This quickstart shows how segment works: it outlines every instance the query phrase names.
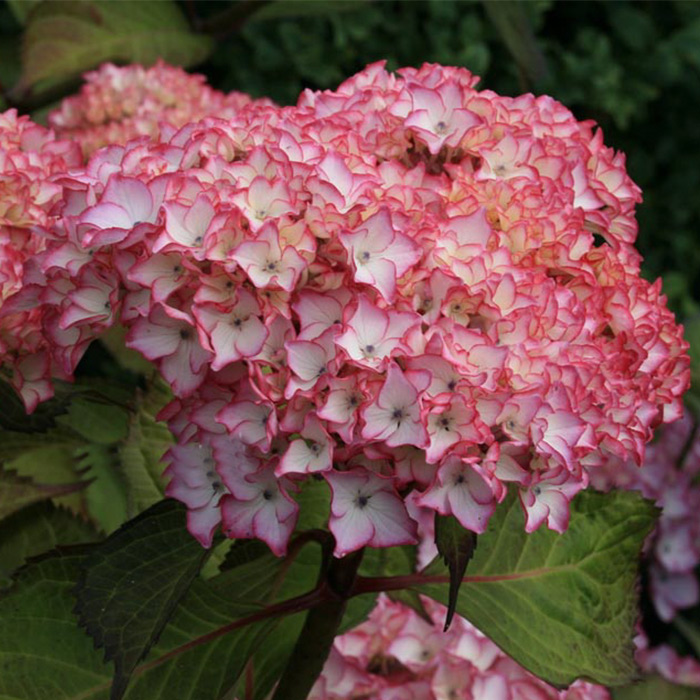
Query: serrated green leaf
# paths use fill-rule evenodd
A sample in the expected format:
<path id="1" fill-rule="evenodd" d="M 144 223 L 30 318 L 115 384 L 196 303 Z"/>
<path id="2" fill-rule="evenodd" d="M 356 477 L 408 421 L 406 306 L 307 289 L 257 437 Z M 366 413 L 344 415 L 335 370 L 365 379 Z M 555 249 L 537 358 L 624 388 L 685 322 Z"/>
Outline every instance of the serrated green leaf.
<path id="1" fill-rule="evenodd" d="M 127 436 L 129 424 L 129 414 L 127 410 L 115 405 L 95 401 L 83 396 L 77 395 L 71 401 L 66 414 L 56 419 L 59 423 L 69 428 L 89 442 L 104 445 L 111 445 L 124 440 Z"/>
<path id="2" fill-rule="evenodd" d="M 179 7 L 172 1 L 111 2 L 107 0 L 53 0 L 38 5 L 29 18 L 23 41 L 23 69 L 20 83 L 26 88 L 42 83 L 53 83 L 73 77 L 106 61 L 150 65 L 160 58 L 171 64 L 189 66 L 202 61 L 209 54 L 212 44 L 208 37 L 192 33 Z"/>
<path id="3" fill-rule="evenodd" d="M 9 576 L 29 559 L 61 545 L 69 545 L 96 541 L 100 536 L 96 529 L 87 521 L 74 515 L 68 510 L 54 506 L 51 502 L 43 502 L 25 508 L 4 520 L 0 535 L 0 587 L 9 584 Z"/>
<path id="4" fill-rule="evenodd" d="M 168 395 L 163 392 L 157 386 L 151 388 L 146 394 L 140 397 L 137 410 L 130 418 L 128 437 L 119 449 L 119 459 L 122 475 L 125 482 L 129 514 L 133 516 L 141 512 L 164 497 L 165 481 L 162 476 L 164 465 L 161 461 L 163 454 L 173 441 L 173 436 L 165 424 L 156 421 L 155 414 L 168 399 Z"/>
<path id="5" fill-rule="evenodd" d="M 31 504 L 48 499 L 72 494 L 85 489 L 89 484 L 85 481 L 75 481 L 61 484 L 41 483 L 34 481 L 28 477 L 20 476 L 16 472 L 7 470 L 0 467 L 0 520 Z"/>
<path id="6" fill-rule="evenodd" d="M 76 608 L 81 624 L 95 641 L 97 648 L 105 648 L 105 661 L 114 661 L 115 673 L 111 696 L 112 700 L 122 699 L 134 668 L 146 655 L 158 638 L 177 605 L 190 586 L 203 564 L 206 552 L 186 529 L 186 508 L 176 501 L 167 500 L 159 503 L 126 524 L 97 547 L 87 559 L 77 587 L 78 602 Z"/>
<path id="7" fill-rule="evenodd" d="M 135 670 L 124 700 L 151 700 L 162 697 L 172 697 L 178 700 L 218 700 L 235 687 L 250 657 L 264 648 L 273 634 L 275 643 L 285 635 L 276 636 L 283 619 L 265 619 L 240 628 L 230 629 L 242 616 L 260 612 L 274 590 L 275 601 L 313 589 L 320 565 L 320 548 L 307 546 L 288 568 L 282 569 L 283 561 L 268 553 L 206 582 L 196 579 L 147 658 Z M 112 675 L 112 663 L 104 664 L 89 637 L 78 628 L 72 609 L 75 602 L 71 591 L 91 549 L 58 552 L 24 568 L 10 592 L 0 599 L 0 697 L 27 700 L 108 700 Z M 296 613 L 295 617 L 302 621 L 304 613 Z"/>
<path id="8" fill-rule="evenodd" d="M 633 639 L 638 612 L 637 572 L 642 543 L 654 525 L 658 509 L 634 492 L 613 492 L 605 494 L 583 492 L 573 501 L 569 529 L 562 536 L 543 528 L 527 536 L 524 530 L 524 516 L 514 493 L 497 509 L 486 532 L 479 537 L 479 545 L 458 595 L 457 612 L 469 620 L 525 668 L 552 684 L 568 685 L 580 676 L 611 687 L 629 682 L 636 674 Z M 416 586 L 417 590 L 445 604 L 449 601 L 449 576 L 442 562 L 436 559 L 425 572 L 442 582 Z"/>
<path id="9" fill-rule="evenodd" d="M 6 468 L 15 471 L 22 476 L 30 478 L 41 483 L 54 484 L 68 483 L 80 479 L 87 480 L 84 474 L 78 474 L 75 453 L 76 443 L 53 444 L 48 440 L 46 445 L 33 448 L 29 447 L 5 463 Z M 77 514 L 87 514 L 85 503 L 85 490 L 59 497 L 53 499 L 56 504 L 65 506 Z M 3 434 L 0 438 L 0 453 L 6 445 L 3 438 L 7 434 Z M 37 433 L 33 437 L 41 438 L 43 434 Z"/>
<path id="10" fill-rule="evenodd" d="M 477 538 L 475 533 L 464 528 L 453 515 L 444 516 L 435 512 L 435 542 L 439 554 L 443 559 L 448 568 L 450 575 L 450 580 L 446 619 L 444 625 L 444 631 L 448 630 L 456 610 L 458 593 L 469 562 L 474 554 L 477 544 Z"/>
<path id="11" fill-rule="evenodd" d="M 64 449 L 70 451 L 79 446 L 83 442 L 75 434 L 62 428 L 41 432 L 30 432 L 0 431 L 0 460 L 14 469 L 14 460 L 25 455 L 31 451 L 39 449 Z M 51 471 L 50 465 L 47 465 L 47 471 Z"/>
<path id="12" fill-rule="evenodd" d="M 700 700 L 700 688 L 691 687 L 674 684 L 660 677 L 646 676 L 641 681 L 619 688 L 612 689 L 611 693 L 613 700 Z"/>
<path id="13" fill-rule="evenodd" d="M 85 477 L 93 480 L 89 487 L 85 490 L 85 499 L 88 512 L 106 533 L 110 534 L 130 518 L 127 503 L 126 485 L 119 469 L 117 448 L 98 444 L 89 444 L 80 448 L 76 453 L 78 467 Z"/>

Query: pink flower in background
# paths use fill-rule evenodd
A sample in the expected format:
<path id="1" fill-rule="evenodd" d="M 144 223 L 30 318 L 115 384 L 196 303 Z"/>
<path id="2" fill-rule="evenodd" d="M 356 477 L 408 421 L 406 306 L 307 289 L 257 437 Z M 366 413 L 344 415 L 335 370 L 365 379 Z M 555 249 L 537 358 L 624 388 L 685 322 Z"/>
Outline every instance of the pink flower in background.
<path id="1" fill-rule="evenodd" d="M 352 696 L 376 700 L 449 700 L 472 698 L 482 700 L 611 700 L 610 692 L 604 687 L 578 680 L 568 689 L 558 690 L 532 675 L 507 656 L 492 642 L 468 622 L 459 618 L 446 634 L 442 632 L 445 611 L 444 607 L 427 598 L 420 598 L 431 620 L 425 620 L 405 604 L 392 601 L 382 595 L 366 621 L 335 640 L 331 655 L 310 695 L 310 700 L 346 700 Z M 657 655 L 652 659 L 657 668 L 674 667 L 674 678 L 696 679 L 696 667 L 680 670 L 678 660 L 668 653 L 664 657 Z"/>
<path id="2" fill-rule="evenodd" d="M 204 77 L 187 73 L 181 69 L 160 62 L 149 69 L 138 65 L 119 67 L 108 63 L 84 76 L 86 81 L 78 95 L 64 99 L 60 106 L 49 114 L 49 125 L 61 136 L 77 141 L 87 157 L 101 146 L 126 143 L 130 139 L 140 136 L 157 138 L 163 123 L 178 128 L 188 123 L 210 115 L 224 118 L 231 117 L 254 100 L 246 94 L 235 92 L 226 95 L 206 85 Z M 262 100 L 258 103 L 273 104 L 267 100 Z"/>

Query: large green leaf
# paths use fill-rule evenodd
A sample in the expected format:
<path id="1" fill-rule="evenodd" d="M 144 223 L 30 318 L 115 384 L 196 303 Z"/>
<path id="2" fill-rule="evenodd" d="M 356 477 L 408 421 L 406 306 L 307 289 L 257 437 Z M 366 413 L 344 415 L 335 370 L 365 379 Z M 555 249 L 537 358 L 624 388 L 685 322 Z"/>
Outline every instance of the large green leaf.
<path id="1" fill-rule="evenodd" d="M 91 443 L 106 445 L 114 444 L 126 438 L 128 431 L 129 415 L 126 409 L 110 403 L 96 401 L 84 396 L 76 395 L 70 403 L 67 414 L 57 419 L 59 423 L 67 426 L 84 439 Z"/>
<path id="2" fill-rule="evenodd" d="M 652 676 L 646 676 L 639 682 L 612 690 L 612 700 L 700 700 L 700 688 L 685 686 L 674 684 L 660 677 Z"/>
<path id="3" fill-rule="evenodd" d="M 562 536 L 543 528 L 529 535 L 525 534 L 523 513 L 513 493 L 496 511 L 485 534 L 480 536 L 478 547 L 458 596 L 457 612 L 472 622 L 519 663 L 543 679 L 556 685 L 568 685 L 580 676 L 611 687 L 629 682 L 636 674 L 633 642 L 634 626 L 638 616 L 637 572 L 642 542 L 654 525 L 657 509 L 634 492 L 616 492 L 604 494 L 584 492 L 574 500 L 569 528 Z M 449 575 L 441 561 L 435 560 L 425 573 L 434 576 L 433 582 L 416 589 L 447 605 L 449 598 Z"/>
<path id="4" fill-rule="evenodd" d="M 125 700 L 143 700 L 170 697 L 180 700 L 218 700 L 234 689 L 250 658 L 266 648 L 265 644 L 273 638 L 276 649 L 291 649 L 295 640 L 289 637 L 296 625 L 285 624 L 290 618 L 254 619 L 244 627 L 239 627 L 244 616 L 259 615 L 274 590 L 274 601 L 294 592 L 303 593 L 313 588 L 320 564 L 319 547 L 308 545 L 288 567 L 270 554 L 253 559 L 206 582 L 196 579 L 146 659 L 135 668 Z M 72 613 L 75 582 L 90 550 L 79 549 L 75 551 L 63 551 L 33 563 L 23 569 L 12 590 L 0 599 L 0 699 L 12 700 L 107 700 L 112 679 L 112 663 L 104 664 L 89 637 L 80 630 Z M 297 620 L 303 619 L 303 613 L 296 613 Z"/>
<path id="5" fill-rule="evenodd" d="M 269 635 L 249 661 L 251 673 L 239 680 L 237 697 L 251 697 L 255 700 L 265 700 L 286 666 L 304 622 L 305 614 L 295 614 L 280 620 L 273 633 Z M 236 547 L 237 551 L 229 560 L 229 564 L 238 561 L 238 566 L 249 557 L 255 558 L 256 552 L 260 553 L 257 558 L 260 564 L 267 561 L 267 569 L 275 570 L 275 576 L 268 585 L 269 589 L 274 589 L 275 599 L 288 599 L 302 594 L 313 588 L 319 573 L 321 559 L 320 548 L 315 544 L 304 547 L 296 554 L 292 565 L 282 579 L 277 572 L 284 571 L 281 560 L 275 560 L 264 545 L 262 549 L 258 547 L 259 542 L 249 541 L 242 547 Z"/>
<path id="6" fill-rule="evenodd" d="M 57 428 L 42 432 L 25 432 L 4 430 L 0 432 L 0 460 L 12 468 L 16 468 L 12 461 L 27 454 L 31 451 L 43 449 L 64 449 L 71 451 L 82 443 L 82 440 L 71 431 L 64 428 Z M 51 459 L 36 465 L 37 469 L 32 474 L 44 471 L 43 466 L 47 471 L 51 471 Z"/>
<path id="7" fill-rule="evenodd" d="M 100 535 L 89 522 L 76 516 L 66 509 L 56 507 L 50 502 L 42 502 L 25 508 L 4 520 L 0 532 L 0 586 L 8 585 L 10 575 L 30 558 L 43 553 L 59 545 L 67 545 L 92 542 L 98 539 Z"/>
<path id="8" fill-rule="evenodd" d="M 144 658 L 159 636 L 177 605 L 187 591 L 202 566 L 207 551 L 186 530 L 186 508 L 175 501 L 166 499 L 126 524 L 97 547 L 87 560 L 77 588 L 78 603 L 76 607 L 81 623 L 95 640 L 96 646 L 105 648 L 105 660 L 116 663 L 112 698 L 122 698 L 135 666 Z"/>
<path id="9" fill-rule="evenodd" d="M 160 58 L 172 64 L 188 66 L 201 62 L 209 53 L 211 46 L 209 38 L 191 32 L 181 11 L 172 0 L 129 2 L 112 2 L 108 0 L 54 0 L 39 4 L 30 15 L 23 40 L 23 69 L 20 83 L 25 88 L 44 82 L 55 82 L 74 77 L 106 61 L 151 64 Z"/>
<path id="10" fill-rule="evenodd" d="M 35 482 L 30 478 L 19 475 L 15 472 L 6 470 L 0 467 L 0 519 L 4 518 L 31 504 L 51 498 L 68 495 L 84 489 L 89 484 L 84 481 L 76 481 L 56 484 Z"/>

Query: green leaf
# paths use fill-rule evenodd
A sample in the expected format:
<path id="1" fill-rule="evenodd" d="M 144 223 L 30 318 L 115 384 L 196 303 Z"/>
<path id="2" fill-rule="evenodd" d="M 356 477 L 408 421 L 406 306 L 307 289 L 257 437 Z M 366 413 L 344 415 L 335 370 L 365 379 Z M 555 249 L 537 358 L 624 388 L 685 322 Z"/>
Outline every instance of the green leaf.
<path id="1" fill-rule="evenodd" d="M 42 2 L 42 0 L 6 0 L 9 7 L 18 23 L 22 25 L 26 23 L 28 17 L 35 6 Z"/>
<path id="2" fill-rule="evenodd" d="M 305 616 L 301 613 L 284 618 L 280 621 L 273 634 L 269 635 L 251 660 L 252 678 L 252 692 L 250 696 L 252 700 L 264 700 L 269 697 L 271 691 L 281 675 L 286 665 L 303 626 Z M 239 686 L 245 686 L 245 679 L 241 679 Z M 240 697 L 250 697 L 240 692 Z"/>
<path id="3" fill-rule="evenodd" d="M 435 541 L 439 554 L 443 559 L 448 568 L 450 575 L 448 606 L 444 627 L 444 631 L 448 630 L 456 609 L 458 594 L 468 563 L 474 554 L 477 543 L 477 538 L 475 533 L 464 528 L 453 515 L 443 516 L 436 512 L 435 517 Z"/>
<path id="4" fill-rule="evenodd" d="M 323 529 L 327 527 L 330 511 L 331 492 L 327 482 L 323 479 L 310 479 L 303 484 L 299 493 L 292 494 L 299 505 L 299 519 L 296 526 L 298 532 L 315 529 Z"/>
<path id="5" fill-rule="evenodd" d="M 207 551 L 186 531 L 186 508 L 176 501 L 166 500 L 155 505 L 135 519 L 130 521 L 97 547 L 87 560 L 77 587 L 78 602 L 76 610 L 80 617 L 80 624 L 86 628 L 98 648 L 105 647 L 105 661 L 114 661 L 115 672 L 111 698 L 115 700 L 122 698 L 134 668 L 148 653 L 201 568 Z"/>
<path id="6" fill-rule="evenodd" d="M 165 466 L 161 461 L 163 454 L 173 441 L 173 436 L 165 424 L 156 421 L 155 415 L 169 397 L 156 385 L 145 395 L 140 397 L 137 411 L 131 416 L 127 438 L 119 449 L 119 460 L 126 487 L 128 510 L 131 516 L 138 514 L 164 497 L 165 484 L 162 475 Z"/>
<path id="7" fill-rule="evenodd" d="M 70 403 L 67 414 L 59 418 L 58 422 L 69 427 L 88 442 L 103 445 L 109 445 L 114 444 L 126 438 L 128 432 L 129 414 L 124 408 L 107 403 L 99 403 L 82 396 L 76 396 Z"/>
<path id="8" fill-rule="evenodd" d="M 305 614 L 295 614 L 281 619 L 274 630 L 251 658 L 250 665 L 252 673 L 250 679 L 241 678 L 237 687 L 239 693 L 238 697 L 249 697 L 242 692 L 248 679 L 252 681 L 252 690 L 251 697 L 255 700 L 263 700 L 269 697 L 270 692 L 285 668 L 303 626 Z M 268 586 L 274 590 L 275 599 L 286 599 L 300 595 L 312 589 L 317 579 L 321 563 L 321 551 L 315 542 L 312 546 L 305 546 L 299 551 L 284 578 L 280 580 L 278 572 L 283 569 L 283 560 L 275 560 L 265 545 L 262 551 L 254 545 L 262 544 L 253 540 L 245 543 L 252 546 L 238 548 L 237 560 L 240 566 L 245 558 L 254 557 L 257 550 L 265 553 L 258 559 L 260 563 L 267 561 L 266 568 L 275 571 L 275 577 Z"/>
<path id="9" fill-rule="evenodd" d="M 49 440 L 45 446 L 29 447 L 5 463 L 6 468 L 15 471 L 22 476 L 30 478 L 37 482 L 48 484 L 61 484 L 75 481 L 83 475 L 78 474 L 75 453 L 75 443 L 71 444 L 58 442 L 54 444 Z M 86 514 L 87 510 L 85 506 L 85 490 L 75 493 L 53 498 L 55 503 L 70 508 L 75 514 Z M 0 455 L 6 447 L 5 438 L 6 434 L 0 434 Z M 38 433 L 33 436 L 39 438 L 46 437 Z"/>
<path id="10" fill-rule="evenodd" d="M 640 681 L 620 688 L 612 689 L 611 693 L 613 700 L 700 700 L 700 688 L 684 686 L 671 683 L 661 677 L 647 676 Z"/>
<path id="11" fill-rule="evenodd" d="M 288 568 L 283 568 L 283 561 L 268 553 L 206 582 L 196 579 L 146 659 L 136 667 L 124 700 L 152 700 L 169 697 L 179 700 L 219 700 L 235 686 L 253 654 L 265 651 L 271 639 L 275 645 L 286 638 L 282 624 L 293 618 L 263 619 L 239 628 L 242 616 L 260 613 L 266 603 L 273 602 L 269 594 L 275 584 L 275 600 L 307 591 L 314 587 L 320 564 L 320 548 L 307 546 Z M 0 599 L 0 697 L 18 700 L 107 700 L 112 678 L 112 663 L 104 664 L 89 637 L 80 630 L 72 613 L 74 602 L 72 589 L 91 549 L 78 548 L 55 553 L 50 557 L 35 561 L 21 571 L 12 589 Z M 287 639 L 283 646 L 290 648 L 294 641 Z M 303 620 L 303 613 L 296 613 L 296 619 Z"/>
<path id="12" fill-rule="evenodd" d="M 638 612 L 637 572 L 642 543 L 654 525 L 658 509 L 634 492 L 613 492 L 605 494 L 583 492 L 572 503 L 569 529 L 561 535 L 543 528 L 529 535 L 525 533 L 522 509 L 512 492 L 490 520 L 488 531 L 479 537 L 479 545 L 458 595 L 457 612 L 468 619 L 525 668 L 554 685 L 568 685 L 581 676 L 612 687 L 630 682 L 636 675 L 633 639 Z M 449 602 L 449 573 L 437 558 L 424 573 L 434 576 L 433 582 L 416 586 L 417 590 L 445 604 Z"/>
<path id="13" fill-rule="evenodd" d="M 74 493 L 83 490 L 89 483 L 85 481 L 78 481 L 60 484 L 40 483 L 19 475 L 13 471 L 8 471 L 0 467 L 0 519 L 4 518 L 31 504 L 51 498 Z"/>
<path id="14" fill-rule="evenodd" d="M 41 82 L 54 83 L 69 79 L 106 61 L 150 65 L 158 59 L 177 65 L 189 66 L 200 62 L 206 58 L 212 46 L 209 38 L 191 33 L 184 16 L 176 4 L 170 1 L 112 2 L 108 0 L 53 0 L 39 4 L 31 14 L 25 32 L 23 44 L 23 67 L 21 85 L 25 89 Z"/>
<path id="15" fill-rule="evenodd" d="M 157 374 L 156 366 L 138 352 L 125 346 L 127 332 L 126 328 L 120 324 L 116 324 L 99 336 L 100 341 L 114 358 L 122 367 L 138 374 L 143 374 L 149 376 Z"/>
<path id="16" fill-rule="evenodd" d="M 4 520 L 0 536 L 0 587 L 9 584 L 9 576 L 29 559 L 61 545 L 69 545 L 96 541 L 100 536 L 96 529 L 87 521 L 74 515 L 68 510 L 54 506 L 51 502 L 43 502 L 25 508 Z"/>
<path id="17" fill-rule="evenodd" d="M 409 545 L 385 548 L 366 548 L 358 573 L 362 576 L 381 577 L 389 577 L 406 575 L 415 572 L 416 547 Z M 339 634 L 346 632 L 362 622 L 366 619 L 376 604 L 376 594 L 365 594 L 352 598 L 348 602 L 346 612 L 339 630 Z M 395 594 L 397 599 L 418 610 L 422 610 L 419 594 L 412 590 L 406 589 L 399 591 L 392 592 L 391 597 Z"/>
<path id="18" fill-rule="evenodd" d="M 76 454 L 80 471 L 93 480 L 85 492 L 85 496 L 88 512 L 106 533 L 111 533 L 124 523 L 129 517 L 127 502 L 126 486 L 120 473 L 116 448 L 92 443 L 81 448 Z"/>
<path id="19" fill-rule="evenodd" d="M 70 431 L 60 428 L 50 430 L 46 432 L 30 432 L 0 431 L 0 461 L 7 463 L 24 456 L 28 452 L 39 449 L 65 448 L 71 450 L 83 442 Z"/>

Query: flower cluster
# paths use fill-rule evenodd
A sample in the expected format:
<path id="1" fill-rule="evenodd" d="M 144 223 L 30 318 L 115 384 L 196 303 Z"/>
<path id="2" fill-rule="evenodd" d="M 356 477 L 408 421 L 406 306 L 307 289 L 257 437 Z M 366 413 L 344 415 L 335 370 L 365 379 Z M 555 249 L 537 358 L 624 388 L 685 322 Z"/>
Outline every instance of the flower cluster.
<path id="1" fill-rule="evenodd" d="M 79 148 L 69 141 L 57 140 L 52 132 L 32 122 L 25 116 L 20 117 L 14 109 L 0 114 L 0 311 L 5 300 L 19 292 L 31 277 L 32 259 L 47 248 L 46 234 L 52 220 L 51 212 L 62 196 L 63 188 L 53 180 L 54 176 L 80 164 L 81 160 Z M 42 323 L 43 312 L 29 304 L 10 317 L 0 321 L 0 358 L 15 357 L 16 369 L 12 377 L 18 389 L 22 390 L 23 374 L 32 374 L 31 368 L 37 361 L 35 353 L 40 352 L 45 344 Z M 48 396 L 40 389 L 47 386 L 40 377 L 45 375 L 45 367 L 35 375 L 34 389 L 25 389 L 30 394 L 37 389 L 42 396 Z M 28 404 L 32 405 L 36 398 L 28 397 Z"/>
<path id="2" fill-rule="evenodd" d="M 519 490 L 529 532 L 543 524 L 560 531 L 567 527 L 569 502 L 610 454 L 640 462 L 655 425 L 680 415 L 680 396 L 688 385 L 687 347 L 659 289 L 640 278 L 634 210 L 640 193 L 625 171 L 623 157 L 603 145 L 602 135 L 549 97 L 504 97 L 474 88 L 477 81 L 467 70 L 428 65 L 391 74 L 375 63 L 331 92 L 305 92 L 294 108 L 250 103 L 228 119 L 208 118 L 152 141 L 138 140 L 96 151 L 84 169 L 60 177 L 64 204 L 44 252 L 28 261 L 25 286 L 3 308 L 4 320 L 30 306 L 41 316 L 46 344 L 9 359 L 28 408 L 45 396 L 51 374 L 70 375 L 89 341 L 118 320 L 128 328 L 127 344 L 155 362 L 177 397 L 162 413 L 178 440 L 168 454 L 169 494 L 189 505 L 189 529 L 206 547 L 219 523 L 230 537 L 259 537 L 277 554 L 284 553 L 299 514 L 295 494 L 307 480 L 325 480 L 333 493 L 329 524 L 339 556 L 364 546 L 380 547 L 417 542 L 416 522 L 406 507 L 418 506 L 456 517 L 464 527 L 481 533 L 511 483 Z"/>
<path id="3" fill-rule="evenodd" d="M 85 75 L 85 83 L 78 94 L 64 99 L 58 108 L 49 113 L 49 123 L 59 136 L 77 141 L 86 156 L 105 145 L 122 144 L 139 136 L 158 137 L 165 125 L 177 128 L 206 116 L 233 117 L 241 107 L 252 102 L 251 96 L 238 92 L 224 94 L 206 85 L 204 76 L 190 74 L 160 61 L 149 69 L 139 65 L 120 67 L 108 63 Z M 258 100 L 267 104 L 273 104 L 268 100 Z"/>
<path id="4" fill-rule="evenodd" d="M 532 675 L 507 656 L 492 642 L 468 622 L 459 618 L 446 634 L 441 627 L 445 612 L 444 608 L 428 599 L 422 599 L 432 619 L 432 624 L 405 605 L 381 596 L 367 621 L 337 639 L 321 676 L 312 690 L 309 700 L 443 700 L 462 698 L 484 698 L 494 700 L 610 700 L 610 693 L 603 687 L 580 681 L 575 682 L 568 690 L 559 691 Z"/>

